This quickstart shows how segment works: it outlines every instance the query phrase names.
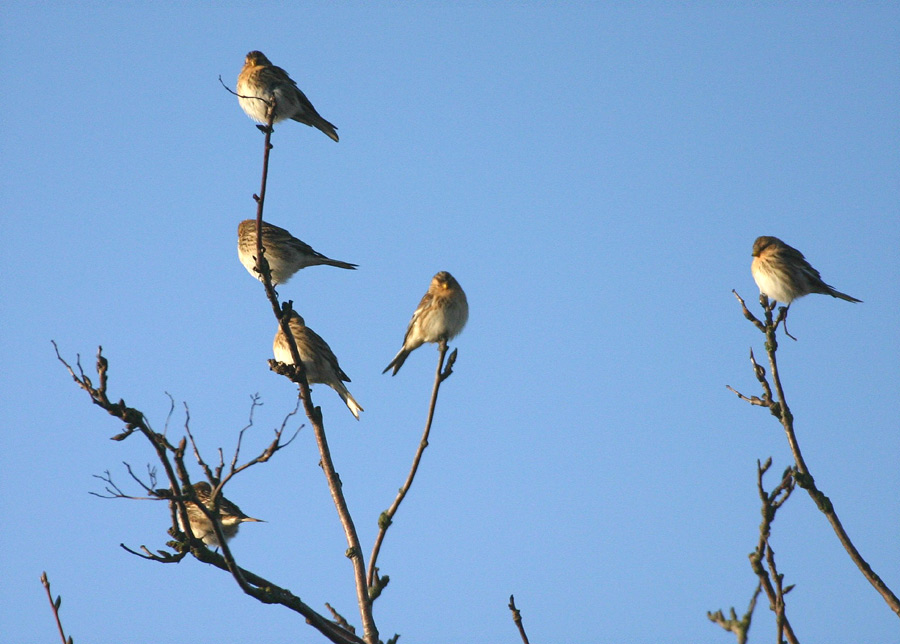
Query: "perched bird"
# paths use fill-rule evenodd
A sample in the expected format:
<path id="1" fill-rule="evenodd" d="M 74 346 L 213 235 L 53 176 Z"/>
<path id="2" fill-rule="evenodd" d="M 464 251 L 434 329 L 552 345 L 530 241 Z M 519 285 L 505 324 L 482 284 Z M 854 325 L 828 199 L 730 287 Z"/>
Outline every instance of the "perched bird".
<path id="1" fill-rule="evenodd" d="M 265 257 L 268 261 L 273 285 L 284 284 L 298 271 L 309 266 L 328 265 L 346 269 L 355 269 L 357 265 L 328 258 L 292 235 L 289 231 L 262 221 L 262 232 Z M 262 277 L 256 270 L 257 238 L 257 223 L 255 219 L 241 221 L 238 228 L 238 254 L 241 262 L 250 274 L 262 281 Z"/>
<path id="2" fill-rule="evenodd" d="M 216 535 L 213 524 L 194 501 L 185 504 L 192 533 L 196 538 L 200 539 L 207 545 L 217 547 L 221 545 Z M 243 513 L 238 506 L 228 500 L 220 494 L 219 505 L 219 516 L 224 536 L 228 541 L 237 534 L 241 522 L 261 522 L 262 520 L 250 517 Z M 193 485 L 194 491 L 198 500 L 208 508 L 213 510 L 212 489 L 209 483 L 201 480 Z M 184 532 L 184 527 L 179 513 L 177 513 L 179 528 Z"/>
<path id="3" fill-rule="evenodd" d="M 851 302 L 862 302 L 860 300 L 836 290 L 821 279 L 819 272 L 808 263 L 801 252 L 786 244 L 778 238 L 769 236 L 761 236 L 755 240 L 752 251 L 753 259 L 751 267 L 752 275 L 762 294 L 773 300 L 789 305 L 793 300 L 811 293 L 825 294 Z"/>
<path id="4" fill-rule="evenodd" d="M 320 116 L 305 95 L 283 69 L 273 65 L 263 53 L 258 51 L 252 51 L 247 54 L 244 65 L 238 77 L 236 89 L 241 107 L 250 118 L 262 124 L 267 124 L 269 104 L 274 97 L 276 108 L 274 123 L 279 122 L 288 118 L 320 130 L 336 142 L 339 140 L 335 126 Z"/>
<path id="5" fill-rule="evenodd" d="M 307 381 L 310 385 L 317 383 L 328 385 L 335 390 L 348 407 L 355 418 L 359 421 L 359 412 L 365 411 L 355 400 L 342 382 L 350 382 L 350 378 L 342 370 L 336 357 L 326 342 L 310 328 L 306 326 L 303 318 L 295 311 L 291 311 L 289 325 L 305 370 Z M 273 344 L 273 352 L 276 361 L 288 364 L 294 364 L 287 338 L 279 325 Z"/>
<path id="6" fill-rule="evenodd" d="M 434 276 L 426 293 L 421 300 L 408 326 L 402 348 L 383 372 L 384 373 L 393 368 L 393 376 L 397 373 L 410 353 L 425 343 L 437 343 L 441 341 L 449 341 L 461 332 L 468 319 L 468 305 L 466 295 L 454 277 L 449 272 L 441 271 Z"/>

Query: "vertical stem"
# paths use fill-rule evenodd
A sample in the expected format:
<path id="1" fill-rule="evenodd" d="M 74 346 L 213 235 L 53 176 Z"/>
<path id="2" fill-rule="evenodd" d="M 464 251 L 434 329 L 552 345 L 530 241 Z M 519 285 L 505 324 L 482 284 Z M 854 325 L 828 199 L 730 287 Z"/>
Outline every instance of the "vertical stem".
<path id="1" fill-rule="evenodd" d="M 448 348 L 446 340 L 442 340 L 439 345 L 439 357 L 429 409 L 425 427 L 408 476 L 389 509 L 379 517 L 379 531 L 370 558 L 367 581 L 369 587 L 375 586 L 376 563 L 382 543 L 393 518 L 411 486 L 423 454 L 427 447 L 439 390 L 441 382 L 450 375 L 449 368 L 446 374 L 442 372 L 446 353 Z"/>
<path id="2" fill-rule="evenodd" d="M 261 185 L 259 195 L 254 195 L 257 205 L 256 227 L 257 233 L 257 270 L 262 278 L 266 293 L 277 319 L 281 320 L 281 309 L 278 303 L 278 297 L 271 282 L 271 276 L 268 263 L 264 255 L 265 251 L 263 244 L 262 229 L 262 219 L 267 186 L 267 180 L 270 152 L 272 148 L 271 142 L 276 104 L 274 97 L 268 111 L 268 118 L 265 131 L 264 152 Z M 289 334 L 289 329 L 284 332 Z"/>
<path id="3" fill-rule="evenodd" d="M 312 424 L 320 454 L 322 468 L 325 474 L 332 497 L 344 530 L 348 546 L 347 555 L 353 566 L 357 596 L 364 633 L 364 638 L 368 644 L 378 644 L 378 631 L 372 615 L 372 603 L 369 597 L 366 581 L 365 564 L 357 532 L 341 489 L 341 481 L 334 467 L 321 419 L 321 414 L 318 408 L 313 409 L 307 398 L 304 398 L 304 404 Z"/>
<path id="4" fill-rule="evenodd" d="M 524 628 L 520 610 L 516 607 L 513 594 L 512 596 L 511 594 L 508 606 L 512 613 L 513 620 L 518 629 L 521 638 L 524 644 L 530 644 Z"/>
<path id="5" fill-rule="evenodd" d="M 273 311 L 288 342 L 297 377 L 294 381 L 298 385 L 305 412 L 313 428 L 321 459 L 321 463 L 348 545 L 347 555 L 353 566 L 358 605 L 367 644 L 379 644 L 378 631 L 373 618 L 371 601 L 368 594 L 365 565 L 357 532 L 341 489 L 341 481 L 335 469 L 328 445 L 320 409 L 313 405 L 306 373 L 289 322 L 290 301 L 280 306 L 277 294 L 271 283 L 271 276 L 262 241 L 262 219 L 267 181 L 269 153 L 272 147 L 271 140 L 276 105 L 274 99 L 269 106 L 267 126 L 265 132 L 265 146 L 260 194 L 255 196 L 257 204 L 257 269 L 262 277 L 268 299 L 273 307 Z"/>
<path id="6" fill-rule="evenodd" d="M 47 576 L 46 572 L 42 572 L 41 581 L 45 589 L 52 608 L 62 643 L 67 644 L 67 642 L 59 615 L 57 603 L 53 600 L 50 588 L 49 580 Z"/>

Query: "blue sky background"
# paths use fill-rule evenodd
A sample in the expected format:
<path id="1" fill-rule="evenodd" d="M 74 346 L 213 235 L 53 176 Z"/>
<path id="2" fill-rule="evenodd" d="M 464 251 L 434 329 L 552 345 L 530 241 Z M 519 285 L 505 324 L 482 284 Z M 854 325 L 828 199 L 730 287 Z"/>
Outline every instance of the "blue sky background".
<path id="1" fill-rule="evenodd" d="M 374 611 L 383 638 L 401 632 L 401 642 L 518 642 L 506 603 L 514 592 L 532 642 L 734 642 L 733 636 L 706 621 L 706 611 L 735 605 L 742 613 L 756 583 L 747 559 L 759 532 L 755 460 L 774 458 L 770 487 L 791 459 L 782 430 L 768 412 L 739 402 L 724 386 L 757 394 L 747 350 L 762 352 L 761 337 L 742 317 L 730 289 L 755 302 L 749 251 L 756 235 L 776 235 L 800 249 L 830 284 L 865 301 L 858 305 L 813 295 L 792 308 L 790 329 L 800 340 L 780 344 L 782 375 L 808 464 L 866 559 L 900 593 L 900 385 L 900 8 L 895 4 L 529 4 L 247 4 L 211 9 L 172 4 L 63 7 L 14 2 L 3 9 L 1 47 L 4 64 L 2 332 L 2 642 L 50 642 L 57 634 L 38 575 L 47 570 L 75 641 L 300 641 L 324 641 L 294 613 L 247 599 L 227 575 L 188 559 L 174 567 L 141 561 L 117 545 L 163 547 L 168 525 L 165 504 L 96 499 L 104 469 L 127 487 L 123 460 L 142 470 L 153 454 L 144 440 L 109 441 L 121 428 L 75 387 L 53 354 L 50 339 L 89 367 L 100 343 L 111 363 L 109 394 L 139 408 L 161 430 L 172 397 L 190 406 L 192 428 L 208 458 L 221 446 L 230 454 L 255 392 L 263 398 L 245 453 L 262 447 L 295 401 L 293 385 L 267 370 L 275 324 L 262 290 L 235 257 L 236 224 L 255 214 L 263 138 L 217 79 L 233 87 L 247 50 L 260 49 L 291 74 L 324 117 L 338 125 L 341 143 L 296 123 L 276 127 L 266 217 L 331 257 L 360 264 L 358 272 L 312 267 L 280 289 L 338 355 L 365 414 L 358 424 L 331 390 L 315 386 L 345 491 L 368 557 L 378 518 L 402 483 L 421 433 L 437 353 L 430 345 L 414 353 L 396 378 L 382 375 L 432 274 L 449 269 L 466 289 L 471 310 L 454 376 L 446 382 L 421 472 L 384 545 L 379 566 L 392 580 Z M 269 522 L 244 526 L 232 547 L 242 565 L 287 587 L 320 611 L 327 600 L 358 625 L 350 564 L 309 429 L 290 448 L 235 479 L 225 492 L 247 512 Z M 897 618 L 851 563 L 808 496 L 798 492 L 777 516 L 772 543 L 792 591 L 787 611 L 801 642 L 900 642 Z M 773 618 L 761 600 L 750 641 L 772 641 Z M 185 420 L 178 409 L 169 432 L 176 436 Z"/>

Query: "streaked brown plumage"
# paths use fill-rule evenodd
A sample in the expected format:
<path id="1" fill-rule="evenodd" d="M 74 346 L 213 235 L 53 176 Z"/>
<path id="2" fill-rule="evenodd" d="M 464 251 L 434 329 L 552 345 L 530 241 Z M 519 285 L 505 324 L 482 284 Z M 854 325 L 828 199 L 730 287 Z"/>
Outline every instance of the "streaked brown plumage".
<path id="1" fill-rule="evenodd" d="M 355 269 L 358 265 L 331 259 L 316 251 L 308 245 L 295 237 L 287 230 L 262 221 L 262 234 L 265 256 L 268 261 L 273 285 L 284 284 L 298 271 L 309 266 L 328 265 L 346 269 Z M 241 262 L 250 274 L 262 281 L 261 277 L 255 270 L 257 249 L 256 238 L 257 227 L 255 218 L 241 221 L 238 228 L 238 254 Z"/>
<path id="2" fill-rule="evenodd" d="M 752 252 L 754 258 L 751 265 L 752 275 L 762 294 L 773 300 L 789 305 L 793 300 L 811 293 L 825 294 L 851 302 L 862 302 L 860 300 L 838 291 L 823 281 L 818 271 L 810 265 L 801 252 L 775 237 L 762 235 L 755 240 Z"/>
<path id="3" fill-rule="evenodd" d="M 425 343 L 436 343 L 443 340 L 449 341 L 461 332 L 468 320 L 468 305 L 466 296 L 459 284 L 451 274 L 442 270 L 434 276 L 426 293 L 421 300 L 410 321 L 401 349 L 383 372 L 393 369 L 392 375 L 396 375 L 410 353 Z"/>
<path id="4" fill-rule="evenodd" d="M 342 370 L 336 357 L 326 342 L 310 328 L 306 326 L 303 318 L 295 311 L 291 311 L 289 325 L 296 342 L 299 354 L 305 370 L 307 381 L 310 385 L 317 383 L 328 385 L 336 391 L 358 421 L 359 413 L 364 410 L 355 400 L 342 382 L 350 382 L 350 378 Z M 287 338 L 279 325 L 273 344 L 273 352 L 276 361 L 288 364 L 294 364 Z"/>
<path id="5" fill-rule="evenodd" d="M 268 104 L 274 98 L 276 105 L 275 124 L 288 118 L 320 130 L 336 142 L 339 140 L 335 126 L 320 116 L 306 96 L 283 69 L 273 65 L 263 53 L 258 51 L 252 51 L 247 54 L 244 65 L 238 77 L 236 90 L 240 105 L 249 117 L 261 124 L 267 124 Z"/>
<path id="6" fill-rule="evenodd" d="M 250 517 L 243 513 L 238 506 L 228 500 L 220 494 L 219 507 L 219 516 L 224 536 L 228 541 L 237 534 L 241 522 L 261 522 L 262 520 Z M 207 545 L 217 547 L 221 545 L 217 537 L 212 523 L 209 519 L 195 503 L 188 501 L 185 505 L 191 529 L 195 537 L 200 539 Z M 193 485 L 197 499 L 209 509 L 213 509 L 212 489 L 209 483 L 205 481 L 201 481 Z M 179 528 L 184 531 L 180 513 L 178 513 Z"/>

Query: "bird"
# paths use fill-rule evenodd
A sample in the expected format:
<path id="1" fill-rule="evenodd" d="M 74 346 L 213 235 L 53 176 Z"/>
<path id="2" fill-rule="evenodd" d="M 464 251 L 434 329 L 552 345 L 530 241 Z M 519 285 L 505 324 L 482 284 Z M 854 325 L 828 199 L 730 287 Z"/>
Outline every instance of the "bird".
<path id="1" fill-rule="evenodd" d="M 263 522 L 263 520 L 250 517 L 243 513 L 238 506 L 228 500 L 220 492 L 219 499 L 219 517 L 223 534 L 226 540 L 231 540 L 237 533 L 241 522 Z M 186 502 L 185 506 L 193 535 L 207 545 L 217 547 L 221 546 L 214 529 L 213 523 L 195 502 Z M 198 500 L 211 510 L 215 507 L 212 498 L 212 489 L 209 483 L 201 480 L 193 485 L 194 492 Z M 176 512 L 179 528 L 184 531 L 180 512 Z M 160 495 L 172 497 L 169 490 L 162 490 Z"/>
<path id="2" fill-rule="evenodd" d="M 360 418 L 359 413 L 364 410 L 353 397 L 343 383 L 351 381 L 339 365 L 336 357 L 328 345 L 322 338 L 306 325 L 304 319 L 293 309 L 290 314 L 289 325 L 305 370 L 307 381 L 310 385 L 316 383 L 328 385 L 337 392 L 357 420 Z M 273 343 L 273 352 L 276 361 L 288 364 L 294 364 L 288 341 L 279 324 Z"/>
<path id="3" fill-rule="evenodd" d="M 328 265 L 351 270 L 357 268 L 356 264 L 330 259 L 295 237 L 287 230 L 263 221 L 262 226 L 263 245 L 265 250 L 265 257 L 269 264 L 272 284 L 275 285 L 287 283 L 296 272 L 306 267 L 318 265 Z M 257 237 L 257 223 L 255 219 L 247 219 L 240 223 L 238 229 L 238 255 L 241 262 L 251 275 L 262 281 L 262 276 L 256 271 Z"/>
<path id="4" fill-rule="evenodd" d="M 434 276 L 426 293 L 422 298 L 412 317 L 407 329 L 401 349 L 382 373 L 393 368 L 392 376 L 397 374 L 410 353 L 425 343 L 436 343 L 450 340 L 460 333 L 468 320 L 468 305 L 466 295 L 457 281 L 449 272 L 441 271 Z"/>
<path id="5" fill-rule="evenodd" d="M 260 51 L 251 51 L 246 56 L 244 65 L 238 77 L 236 89 L 240 106 L 250 118 L 262 124 L 267 124 L 269 104 L 274 98 L 276 111 L 273 123 L 290 119 L 318 129 L 335 141 L 339 141 L 335 126 L 320 116 L 306 96 L 283 69 L 272 64 L 270 60 Z"/>
<path id="6" fill-rule="evenodd" d="M 760 293 L 775 301 L 781 302 L 789 306 L 793 300 L 811 293 L 825 294 L 851 302 L 863 302 L 858 299 L 838 291 L 823 281 L 818 271 L 810 265 L 801 252 L 775 237 L 769 236 L 760 236 L 753 243 L 751 271 Z"/>

